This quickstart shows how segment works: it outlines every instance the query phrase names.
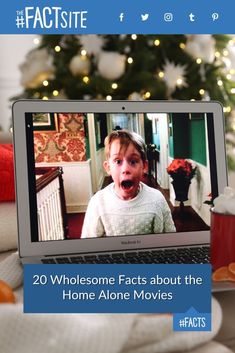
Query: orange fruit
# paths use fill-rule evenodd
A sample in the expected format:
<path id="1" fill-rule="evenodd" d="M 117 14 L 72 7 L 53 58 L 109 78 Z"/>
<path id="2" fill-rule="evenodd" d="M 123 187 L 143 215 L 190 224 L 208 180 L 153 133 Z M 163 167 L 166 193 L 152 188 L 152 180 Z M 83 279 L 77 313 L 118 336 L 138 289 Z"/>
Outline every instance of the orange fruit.
<path id="1" fill-rule="evenodd" d="M 213 273 L 212 278 L 213 281 L 235 281 L 235 270 L 234 272 L 230 271 L 230 264 L 229 266 L 224 266 L 219 268 Z M 233 266 L 231 266 L 232 270 L 233 268 Z M 234 264 L 235 266 L 235 263 L 233 263 Z"/>
<path id="2" fill-rule="evenodd" d="M 235 273 L 230 272 L 228 267 L 228 273 L 229 271 L 228 275 L 229 277 L 229 281 L 234 281 L 235 283 Z"/>
<path id="3" fill-rule="evenodd" d="M 12 289 L 7 283 L 2 280 L 0 280 L 0 303 L 15 303 L 15 296 Z"/>
<path id="4" fill-rule="evenodd" d="M 221 267 L 216 270 L 215 271 L 212 275 L 212 280 L 215 281 L 228 281 L 229 279 L 229 271 L 227 266 L 222 266 L 224 267 Z"/>
<path id="5" fill-rule="evenodd" d="M 231 262 L 233 263 L 230 263 L 228 267 L 229 271 L 235 275 L 235 262 Z"/>

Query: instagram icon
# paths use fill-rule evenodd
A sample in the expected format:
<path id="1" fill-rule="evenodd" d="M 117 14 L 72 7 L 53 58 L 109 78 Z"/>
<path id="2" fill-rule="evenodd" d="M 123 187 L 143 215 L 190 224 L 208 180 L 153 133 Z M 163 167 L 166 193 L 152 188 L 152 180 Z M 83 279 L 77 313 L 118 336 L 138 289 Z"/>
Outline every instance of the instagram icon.
<path id="1" fill-rule="evenodd" d="M 172 22 L 173 20 L 173 14 L 171 13 L 165 13 L 164 16 L 164 21 L 168 22 Z"/>

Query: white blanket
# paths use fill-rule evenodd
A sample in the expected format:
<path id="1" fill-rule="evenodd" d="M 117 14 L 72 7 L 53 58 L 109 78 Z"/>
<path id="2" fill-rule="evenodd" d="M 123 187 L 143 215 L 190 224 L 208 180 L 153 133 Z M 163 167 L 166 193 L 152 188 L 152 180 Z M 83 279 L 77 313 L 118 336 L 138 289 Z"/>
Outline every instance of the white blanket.
<path id="1" fill-rule="evenodd" d="M 17 249 L 17 225 L 16 206 L 14 202 L 0 202 L 0 252 L 8 250 Z"/>
<path id="2" fill-rule="evenodd" d="M 19 303 L 15 304 L 1 304 L 0 309 L 0 353 L 109 353 L 153 353 L 176 352 L 193 349 L 191 352 L 200 353 L 230 353 L 228 349 L 221 345 L 210 341 L 217 333 L 221 324 L 222 315 L 220 306 L 216 300 L 212 298 L 212 332 L 173 332 L 172 327 L 172 315 L 111 314 L 22 314 L 23 309 L 19 294 L 21 289 L 23 274 L 22 267 L 19 261 L 17 252 L 0 263 L 0 277 L 12 286 L 16 291 Z"/>

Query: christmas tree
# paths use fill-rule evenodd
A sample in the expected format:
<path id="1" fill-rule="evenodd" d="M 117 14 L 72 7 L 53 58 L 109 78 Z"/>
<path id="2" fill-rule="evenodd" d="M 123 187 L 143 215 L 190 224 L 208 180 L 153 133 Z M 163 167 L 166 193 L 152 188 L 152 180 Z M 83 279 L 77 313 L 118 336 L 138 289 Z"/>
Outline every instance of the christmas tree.
<path id="1" fill-rule="evenodd" d="M 229 167 L 235 170 L 234 154 L 235 142 L 234 138 L 235 126 L 235 83 L 235 38 L 228 35 L 134 35 L 45 35 L 40 38 L 38 47 L 29 52 L 24 63 L 20 67 L 22 75 L 21 81 L 24 91 L 18 96 L 13 98 L 62 99 L 103 99 L 110 100 L 121 99 L 144 100 L 148 99 L 163 100 L 167 99 L 192 100 L 218 100 L 224 107 Z"/>

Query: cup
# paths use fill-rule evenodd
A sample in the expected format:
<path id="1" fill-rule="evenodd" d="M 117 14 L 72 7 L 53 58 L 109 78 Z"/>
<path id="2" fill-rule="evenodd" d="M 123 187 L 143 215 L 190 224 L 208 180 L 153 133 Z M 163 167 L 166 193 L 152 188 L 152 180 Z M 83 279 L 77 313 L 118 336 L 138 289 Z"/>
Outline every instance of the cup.
<path id="1" fill-rule="evenodd" d="M 235 262 L 235 215 L 216 213 L 212 207 L 211 212 L 211 262 L 213 270 L 215 270 L 220 267 L 229 265 L 231 262 Z"/>

